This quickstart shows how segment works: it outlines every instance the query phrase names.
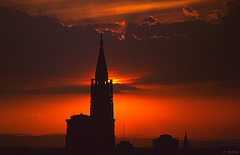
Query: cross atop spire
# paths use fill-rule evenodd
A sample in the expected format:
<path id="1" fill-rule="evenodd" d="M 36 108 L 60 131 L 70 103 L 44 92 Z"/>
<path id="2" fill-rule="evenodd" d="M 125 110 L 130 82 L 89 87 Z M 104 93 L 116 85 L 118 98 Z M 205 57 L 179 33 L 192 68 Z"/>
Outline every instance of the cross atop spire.
<path id="1" fill-rule="evenodd" d="M 102 32 L 101 34 L 100 45 L 98 60 L 95 74 L 95 80 L 101 83 L 108 80 L 108 76 L 107 67 L 105 59 L 104 51 L 103 46 Z"/>

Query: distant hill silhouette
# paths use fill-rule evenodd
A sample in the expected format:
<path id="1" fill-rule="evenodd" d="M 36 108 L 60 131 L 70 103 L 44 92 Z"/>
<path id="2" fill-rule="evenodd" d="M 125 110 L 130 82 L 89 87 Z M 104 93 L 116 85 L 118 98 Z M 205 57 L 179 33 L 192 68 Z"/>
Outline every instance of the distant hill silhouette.
<path id="1" fill-rule="evenodd" d="M 52 135 L 50 134 L 46 135 L 36 136 L 24 134 L 12 134 L 6 135 L 8 134 L 3 134 L 1 135 L 0 136 L 0 146 L 9 147 L 37 147 L 35 148 L 44 147 L 50 147 L 54 148 L 55 147 L 65 147 L 65 136 L 64 134 Z"/>
<path id="2" fill-rule="evenodd" d="M 1 135 L 5 135 L 18 136 L 34 136 L 32 134 L 18 133 L 10 133 L 12 134 L 6 133 L 0 133 L 0 137 Z"/>

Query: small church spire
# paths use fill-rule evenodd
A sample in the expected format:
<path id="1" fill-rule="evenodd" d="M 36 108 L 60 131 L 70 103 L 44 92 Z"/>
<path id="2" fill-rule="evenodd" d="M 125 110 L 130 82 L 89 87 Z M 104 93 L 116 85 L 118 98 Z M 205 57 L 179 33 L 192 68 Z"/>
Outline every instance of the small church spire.
<path id="1" fill-rule="evenodd" d="M 188 153 L 189 148 L 187 136 L 186 132 L 186 128 L 185 130 L 185 134 L 183 146 L 183 151 L 184 155 L 187 155 Z"/>
<path id="2" fill-rule="evenodd" d="M 108 75 L 106 62 L 104 53 L 103 44 L 103 39 L 102 34 L 101 32 L 100 47 L 99 52 L 97 65 L 95 75 L 95 80 L 101 83 L 107 81 L 108 79 Z"/>

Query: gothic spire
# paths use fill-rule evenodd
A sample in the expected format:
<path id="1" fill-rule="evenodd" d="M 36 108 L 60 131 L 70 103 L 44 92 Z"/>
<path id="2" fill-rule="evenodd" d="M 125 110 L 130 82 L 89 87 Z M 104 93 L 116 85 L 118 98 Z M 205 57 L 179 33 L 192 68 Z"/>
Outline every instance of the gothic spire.
<path id="1" fill-rule="evenodd" d="M 103 43 L 102 34 L 101 32 L 100 46 L 98 58 L 96 70 L 95 75 L 95 80 L 101 82 L 107 81 L 108 80 L 108 76 L 107 67 L 104 54 Z"/>
<path id="2" fill-rule="evenodd" d="M 186 131 L 186 128 L 185 131 L 185 135 L 184 139 L 183 148 L 184 154 L 187 154 L 188 150 L 189 147 L 188 142 Z"/>

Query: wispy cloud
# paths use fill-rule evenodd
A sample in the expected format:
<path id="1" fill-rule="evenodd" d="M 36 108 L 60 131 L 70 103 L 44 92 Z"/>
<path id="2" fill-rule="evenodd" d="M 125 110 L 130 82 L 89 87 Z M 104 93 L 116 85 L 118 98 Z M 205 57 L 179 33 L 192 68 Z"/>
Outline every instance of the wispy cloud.
<path id="1" fill-rule="evenodd" d="M 33 114 L 30 118 L 32 119 L 40 117 L 40 114 Z"/>
<path id="2" fill-rule="evenodd" d="M 198 2 L 199 0 L 187 1 L 189 0 L 181 0 L 159 1 L 152 0 L 150 1 L 141 0 L 127 1 L 114 1 L 106 0 L 104 1 L 94 0 L 90 2 L 86 1 L 60 0 L 61 1 L 51 0 L 43 0 L 33 1 L 25 0 L 21 1 L 11 0 L 3 0 L 2 5 L 12 6 L 12 7 L 26 11 L 32 15 L 41 15 L 45 14 L 49 16 L 57 17 L 58 18 L 66 23 L 70 21 L 75 23 L 67 23 L 70 24 L 74 24 L 80 20 L 91 19 L 112 16 L 116 16 L 130 14 L 136 14 L 140 13 L 165 10 L 169 10 L 171 13 L 175 8 L 175 11 L 182 7 L 182 6 L 187 5 Z"/>

